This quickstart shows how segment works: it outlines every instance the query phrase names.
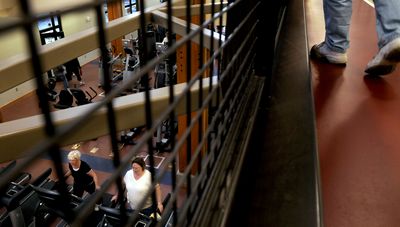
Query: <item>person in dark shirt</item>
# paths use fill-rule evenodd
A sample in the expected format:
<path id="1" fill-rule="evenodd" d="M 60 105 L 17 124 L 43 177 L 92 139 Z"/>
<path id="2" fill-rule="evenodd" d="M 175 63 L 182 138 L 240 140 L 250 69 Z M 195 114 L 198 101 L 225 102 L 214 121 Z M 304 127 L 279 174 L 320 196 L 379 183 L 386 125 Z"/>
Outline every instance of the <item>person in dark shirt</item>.
<path id="1" fill-rule="evenodd" d="M 71 81 L 72 79 L 72 74 L 76 74 L 75 75 L 77 79 L 80 83 L 80 85 L 84 85 L 85 84 L 81 77 L 82 75 L 81 67 L 79 62 L 77 58 L 75 58 L 65 63 L 64 65 L 66 69 L 66 75 L 65 75 L 68 81 Z"/>
<path id="2" fill-rule="evenodd" d="M 73 194 L 77 196 L 81 197 L 85 191 L 91 194 L 95 192 L 95 190 L 99 188 L 98 179 L 96 174 L 86 162 L 81 160 L 81 153 L 77 150 L 73 150 L 68 153 L 69 167 L 69 171 L 65 175 L 66 178 L 72 175 L 74 179 L 73 188 Z"/>

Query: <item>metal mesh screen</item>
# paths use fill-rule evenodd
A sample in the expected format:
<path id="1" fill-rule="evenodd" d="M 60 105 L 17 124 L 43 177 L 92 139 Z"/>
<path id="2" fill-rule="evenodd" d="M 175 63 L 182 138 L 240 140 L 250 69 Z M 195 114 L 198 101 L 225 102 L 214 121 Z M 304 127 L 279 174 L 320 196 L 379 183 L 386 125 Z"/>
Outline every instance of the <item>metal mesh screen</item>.
<path id="1" fill-rule="evenodd" d="M 109 61 L 107 31 L 103 9 L 104 1 L 85 1 L 75 4 L 76 0 L 66 7 L 51 12 L 52 16 L 91 9 L 95 10 L 97 17 L 96 37 L 101 54 L 105 97 L 92 105 L 81 115 L 72 119 L 69 124 L 60 126 L 55 124 L 46 96 L 45 82 L 42 76 L 44 69 L 33 26 L 44 14 L 33 11 L 29 0 L 19 0 L 22 17 L 11 22 L 0 25 L 0 36 L 8 33 L 17 28 L 23 28 L 28 43 L 31 66 L 35 76 L 38 98 L 42 113 L 46 138 L 25 151 L 24 157 L 11 171 L 3 172 L 0 181 L 0 186 L 3 194 L 12 180 L 27 166 L 44 155 L 50 156 L 59 180 L 58 192 L 62 195 L 69 194 L 67 185 L 63 177 L 64 173 L 60 151 L 61 143 L 70 137 L 74 136 L 74 132 L 101 111 L 105 111 L 106 120 L 113 156 L 114 170 L 97 191 L 75 207 L 67 208 L 72 200 L 67 196 L 61 196 L 58 201 L 61 212 L 69 213 L 69 224 L 73 226 L 81 226 L 87 219 L 92 217 L 96 204 L 113 184 L 117 187 L 119 195 L 124 195 L 122 176 L 132 160 L 143 147 L 147 147 L 152 182 L 152 186 L 146 195 L 152 197 L 154 209 L 156 205 L 155 187 L 166 175 L 168 166 L 172 172 L 170 197 L 159 220 L 149 219 L 152 225 L 191 226 L 194 219 L 205 219 L 209 217 L 199 217 L 205 198 L 209 193 L 212 176 L 226 178 L 215 170 L 221 158 L 227 163 L 231 157 L 227 156 L 224 149 L 231 139 L 229 133 L 235 125 L 235 120 L 242 107 L 243 98 L 250 85 L 256 49 L 257 38 L 256 33 L 258 22 L 257 15 L 259 2 L 239 0 L 234 2 L 210 1 L 180 1 L 176 4 L 169 0 L 152 9 L 146 7 L 146 1 L 140 0 L 136 4 L 139 12 L 138 34 L 140 59 L 140 69 L 121 86 L 112 88 Z M 116 121 L 115 99 L 135 84 L 139 80 L 143 81 L 142 86 L 145 132 L 137 142 L 135 146 L 122 156 L 119 151 L 117 135 L 119 130 Z M 170 61 L 179 48 L 185 48 L 187 58 L 181 61 L 185 64 L 186 79 L 178 96 L 175 83 L 170 82 L 168 86 L 168 106 L 161 111 L 157 111 L 148 81 L 148 73 L 163 61 Z M 168 42 L 168 48 L 161 54 L 155 57 L 151 54 L 145 32 L 149 23 L 163 23 L 169 32 L 168 40 L 173 40 L 172 34 L 184 27 L 184 34 L 174 42 Z M 164 168 L 156 172 L 154 156 L 157 149 L 154 144 L 154 134 L 166 121 L 173 122 L 178 117 L 185 117 L 178 127 L 183 128 L 179 134 L 174 122 L 166 125 L 172 136 L 170 153 L 164 162 Z M 126 210 L 125 206 L 121 206 L 115 218 L 124 226 L 132 226 L 143 218 L 138 209 L 125 216 Z M 173 74 L 173 67 L 167 67 L 169 76 Z M 180 17 L 174 16 L 180 8 L 183 13 Z M 198 44 L 198 49 L 193 50 L 193 42 Z M 194 59 L 198 59 L 197 66 L 193 66 Z M 217 27 L 222 30 L 208 29 Z M 187 160 L 178 160 L 184 156 Z"/>

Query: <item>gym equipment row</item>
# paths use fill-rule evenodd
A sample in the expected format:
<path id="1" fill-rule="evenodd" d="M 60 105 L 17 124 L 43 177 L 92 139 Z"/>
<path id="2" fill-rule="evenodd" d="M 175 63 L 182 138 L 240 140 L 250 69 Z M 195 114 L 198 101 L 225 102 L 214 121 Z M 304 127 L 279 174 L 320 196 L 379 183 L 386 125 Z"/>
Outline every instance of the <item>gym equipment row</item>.
<path id="1" fill-rule="evenodd" d="M 61 194 L 59 182 L 48 179 L 53 169 L 49 168 L 38 176 L 35 180 L 31 181 L 31 174 L 24 172 L 15 177 L 0 194 L 0 227 L 43 226 L 69 226 L 83 206 L 88 196 L 81 198 L 72 194 L 72 187 L 68 185 L 66 193 Z M 123 220 L 129 218 L 131 212 L 127 212 L 122 215 L 119 208 L 122 204 L 114 204 L 110 203 L 112 195 L 104 194 L 102 202 L 98 205 L 84 222 L 84 226 L 110 227 L 115 226 L 122 226 Z M 154 219 L 140 213 L 138 218 L 133 226 L 154 226 L 156 223 Z M 17 164 L 15 160 L 0 170 L 0 177 L 9 171 Z M 166 206 L 170 197 L 169 193 L 162 203 Z M 167 222 L 161 226 L 170 226 Z M 172 216 L 172 212 L 167 215 Z"/>
<path id="2" fill-rule="evenodd" d="M 59 95 L 55 90 L 54 90 L 56 86 L 56 81 L 57 81 L 56 77 L 49 77 L 48 80 L 46 89 L 47 91 L 47 96 L 49 101 L 54 102 L 56 101 L 58 96 L 58 102 L 54 104 L 54 107 L 58 109 L 64 109 L 69 108 L 73 106 L 74 98 L 76 99 L 75 104 L 78 105 L 82 105 L 86 104 L 91 103 L 93 99 L 97 96 L 97 92 L 91 87 L 89 87 L 93 94 L 91 94 L 87 91 L 77 88 L 69 88 L 64 82 L 64 89 L 60 91 Z M 64 78 L 65 80 L 65 75 Z"/>
<path id="3" fill-rule="evenodd" d="M 70 88 L 62 90 L 60 92 L 58 96 L 59 100 L 58 101 L 54 106 L 55 108 L 60 109 L 64 109 L 72 107 L 74 98 L 76 99 L 75 104 L 79 106 L 80 105 L 84 105 L 92 102 L 93 99 L 97 96 L 97 92 L 91 87 L 89 87 L 92 91 L 94 94 L 92 95 L 88 92 L 81 89 L 75 88 Z M 87 93 L 88 97 L 86 95 Z"/>
<path id="4" fill-rule="evenodd" d="M 0 201 L 1 212 L 0 215 L 0 226 L 34 226 L 40 224 L 43 224 L 49 216 L 42 212 L 43 207 L 37 194 L 34 192 L 33 187 L 38 187 L 50 189 L 55 187 L 56 183 L 48 178 L 51 173 L 51 167 L 37 177 L 34 181 L 30 181 L 32 176 L 28 173 L 22 173 L 10 182 L 8 186 L 1 192 Z M 17 164 L 14 161 L 0 171 L 0 177 L 11 169 Z"/>

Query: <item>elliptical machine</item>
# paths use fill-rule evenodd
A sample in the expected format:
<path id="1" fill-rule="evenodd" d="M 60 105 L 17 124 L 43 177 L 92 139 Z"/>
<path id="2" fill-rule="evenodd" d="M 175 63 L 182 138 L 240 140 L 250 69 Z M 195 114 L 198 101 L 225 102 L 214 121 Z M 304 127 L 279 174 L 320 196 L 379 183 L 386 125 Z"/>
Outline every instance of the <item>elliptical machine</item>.
<path id="1" fill-rule="evenodd" d="M 108 70 L 111 81 L 110 82 L 112 85 L 113 87 L 114 82 L 122 77 L 119 75 L 114 76 L 114 72 L 113 67 L 114 63 L 120 58 L 121 54 L 118 54 L 118 55 L 114 57 L 112 53 L 112 51 L 108 51 L 109 59 L 112 59 L 107 62 L 108 66 Z M 99 62 L 99 69 L 98 73 L 99 81 L 99 87 L 104 87 L 105 82 L 104 80 L 104 76 L 103 59 L 100 59 Z"/>
<path id="2" fill-rule="evenodd" d="M 124 50 L 126 54 L 125 63 L 125 67 L 122 78 L 123 83 L 126 83 L 139 69 L 140 65 L 140 61 L 138 53 L 137 41 L 133 39 L 129 39 L 131 40 L 125 40 L 124 43 Z M 139 78 L 133 85 L 130 89 L 129 92 L 139 92 L 140 80 Z"/>

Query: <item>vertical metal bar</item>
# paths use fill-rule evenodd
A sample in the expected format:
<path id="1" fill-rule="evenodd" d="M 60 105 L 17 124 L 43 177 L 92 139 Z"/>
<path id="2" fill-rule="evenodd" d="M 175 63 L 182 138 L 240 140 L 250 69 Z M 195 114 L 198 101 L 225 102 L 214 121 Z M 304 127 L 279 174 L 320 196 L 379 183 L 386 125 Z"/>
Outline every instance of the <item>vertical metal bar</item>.
<path id="1" fill-rule="evenodd" d="M 52 28 L 52 32 L 55 33 L 56 33 L 55 23 L 54 16 L 51 16 L 50 20 L 51 18 L 51 23 L 52 27 L 50 28 Z"/>
<path id="2" fill-rule="evenodd" d="M 222 55 L 223 51 L 221 51 L 217 58 L 217 76 L 218 84 L 220 81 L 221 70 L 222 60 Z M 220 30 L 219 33 L 218 48 L 221 48 L 222 44 L 222 28 L 223 14 L 221 13 L 219 19 L 219 26 Z M 217 106 L 219 106 L 220 96 L 220 92 L 217 92 Z M 221 12 L 222 12 L 223 8 L 223 0 L 220 0 L 220 7 L 219 12 Z M 220 89 L 221 91 L 221 88 Z"/>
<path id="3" fill-rule="evenodd" d="M 191 79 L 191 42 L 189 39 L 186 43 L 186 74 L 187 72 L 186 78 L 187 84 Z M 186 126 L 187 128 L 190 124 L 191 120 L 191 98 L 190 89 L 186 94 Z M 186 0 L 186 32 L 187 36 L 190 32 L 191 22 L 191 0 Z M 189 133 L 186 142 L 186 154 L 187 152 L 186 163 L 190 163 L 191 157 L 191 133 Z M 188 174 L 187 179 L 187 197 L 189 197 L 191 193 L 191 174 Z"/>
<path id="4" fill-rule="evenodd" d="M 28 39 L 31 56 L 32 66 L 36 81 L 38 100 L 39 98 L 39 105 L 42 111 L 45 123 L 45 130 L 46 134 L 50 137 L 55 134 L 55 128 L 51 118 L 49 104 L 47 100 L 46 93 L 46 89 L 42 75 L 43 71 L 42 65 L 38 53 L 35 37 L 33 33 L 33 23 L 29 20 L 32 16 L 30 9 L 30 6 L 27 0 L 20 0 L 21 10 L 27 19 L 28 22 L 24 23 L 24 28 Z M 56 144 L 50 147 L 48 151 L 53 161 L 56 171 L 58 179 L 60 179 L 60 192 L 66 192 L 66 185 L 64 177 L 64 173 L 63 168 L 61 164 L 62 160 L 59 151 L 59 146 L 60 145 Z"/>
<path id="5" fill-rule="evenodd" d="M 199 54 L 199 61 L 198 70 L 201 70 L 203 66 L 204 50 L 203 51 L 204 45 L 204 36 L 203 32 L 204 30 L 205 29 L 201 28 L 199 40 L 200 47 L 199 48 L 200 53 Z M 198 79 L 199 83 L 199 85 L 198 109 L 202 112 L 201 108 L 203 104 L 203 80 L 204 74 L 201 74 Z M 199 120 L 198 121 L 198 147 L 201 143 L 199 142 L 202 141 L 203 135 L 203 116 L 200 116 Z M 202 168 L 203 148 L 204 147 L 200 147 L 200 152 L 197 158 L 197 176 L 200 176 Z M 204 0 L 200 0 L 200 25 L 203 25 L 204 21 Z M 201 184 L 197 184 L 198 186 L 197 193 L 197 197 L 200 199 L 203 191 L 201 187 Z M 198 181 L 203 181 L 199 177 Z M 197 205 L 199 202 L 199 200 L 197 200 Z"/>
<path id="6" fill-rule="evenodd" d="M 60 15 L 57 15 L 57 19 L 60 32 L 63 32 L 62 24 L 61 17 Z M 62 38 L 64 38 L 63 36 Z"/>
<path id="7" fill-rule="evenodd" d="M 201 29 L 200 34 L 200 43 L 199 64 L 198 69 L 201 70 L 203 66 L 204 50 L 203 51 L 204 45 L 204 38 L 203 29 Z M 199 92 L 198 107 L 200 110 L 203 104 L 203 75 L 199 75 Z M 203 119 L 204 118 L 200 117 L 198 123 L 198 138 L 199 144 L 201 140 L 202 142 L 203 132 Z M 204 0 L 200 0 L 200 24 L 201 26 L 204 22 Z M 200 152 L 200 154 L 198 157 L 198 174 L 202 173 L 201 172 L 202 166 L 202 158 L 203 152 Z M 198 190 L 199 195 L 200 194 L 200 190 Z"/>
<path id="8" fill-rule="evenodd" d="M 149 52 L 148 54 L 146 35 L 146 28 L 145 7 L 144 0 L 140 0 L 139 8 L 140 12 L 140 28 L 141 28 L 139 33 L 142 40 L 140 40 L 142 43 L 143 59 L 141 59 L 141 64 L 145 65 L 148 60 Z M 146 127 L 149 131 L 153 126 L 152 117 L 151 104 L 150 95 L 149 80 L 148 71 L 141 79 L 144 79 L 143 83 L 145 87 L 145 109 L 146 123 Z M 152 183 L 155 177 L 154 160 L 154 156 L 153 141 L 151 137 L 147 142 L 148 148 L 150 166 L 151 178 Z M 157 203 L 155 189 L 152 194 L 152 207 L 154 211 L 154 217 L 156 217 Z"/>
<path id="9" fill-rule="evenodd" d="M 167 0 L 167 19 L 168 37 L 168 48 L 171 48 L 172 44 L 172 36 L 173 32 L 172 19 L 172 0 Z M 170 122 L 169 127 L 170 125 L 171 141 L 171 150 L 174 150 L 176 142 L 175 119 L 176 117 L 174 109 L 170 114 Z M 172 192 L 175 192 L 177 190 L 176 183 L 177 185 L 176 174 L 177 169 L 176 162 L 176 155 L 172 161 L 171 185 L 172 183 Z M 171 77 L 169 85 L 169 104 L 171 105 L 174 101 L 174 83 Z M 177 206 L 177 202 L 175 199 L 173 202 L 173 226 L 177 225 L 178 217 Z M 174 55 L 168 57 L 170 63 L 168 69 L 168 73 L 172 78 L 173 71 L 172 66 L 172 62 L 171 58 L 176 57 L 175 53 Z"/>
<path id="10" fill-rule="evenodd" d="M 214 53 L 214 33 L 215 25 L 214 20 L 212 20 L 211 25 L 211 29 L 210 50 L 210 57 L 212 57 Z M 210 71 L 209 90 L 209 94 L 210 94 L 213 88 L 212 82 L 213 80 L 214 72 L 215 60 L 214 58 L 213 62 L 210 67 Z M 213 105 L 213 101 L 210 101 L 208 107 L 208 125 L 212 122 L 212 118 L 214 117 L 213 109 L 214 109 Z M 212 142 L 212 137 L 213 133 L 208 134 L 207 143 L 207 154 L 209 155 L 211 154 Z M 211 5 L 211 16 L 214 17 L 215 11 L 215 0 L 212 0 Z M 208 162 L 207 175 L 208 177 L 211 173 L 210 169 L 211 170 L 210 166 L 211 162 Z"/>
<path id="11" fill-rule="evenodd" d="M 210 47 L 209 51 L 210 53 L 210 57 L 212 57 L 214 53 L 214 30 L 215 24 L 213 19 L 211 22 L 211 32 Z M 212 89 L 212 79 L 214 72 L 214 62 L 213 62 L 210 67 L 210 72 L 209 89 L 209 93 L 211 93 Z M 212 0 L 211 7 L 211 16 L 213 17 L 215 13 L 215 0 Z M 209 105 L 209 112 L 212 108 L 212 102 L 210 102 Z M 211 120 L 209 116 L 209 122 L 210 124 Z M 208 115 L 210 116 L 210 114 Z"/>
<path id="12" fill-rule="evenodd" d="M 103 16 L 102 5 L 99 1 L 95 8 L 97 16 L 98 32 L 99 44 L 102 56 L 102 63 L 101 67 L 103 67 L 104 89 L 107 95 L 111 90 L 111 83 L 110 85 L 111 77 L 109 67 L 110 67 L 109 62 L 110 61 L 108 51 L 106 45 L 106 41 Z M 115 167 L 120 166 L 120 159 L 118 147 L 118 142 L 116 136 L 117 135 L 116 128 L 115 119 L 115 115 L 113 107 L 112 102 L 108 102 L 107 105 L 107 118 L 109 129 L 110 136 L 113 155 L 113 163 Z M 120 175 L 116 181 L 118 192 L 118 197 L 120 201 L 123 201 L 124 193 L 124 189 L 122 183 L 122 179 Z M 125 206 L 121 206 L 121 217 L 122 223 L 126 223 L 127 220 L 124 214 L 126 210 Z"/>
<path id="13" fill-rule="evenodd" d="M 220 51 L 220 52 L 217 57 L 217 79 L 219 85 L 221 83 L 220 79 L 222 71 L 222 57 L 223 51 Z M 222 44 L 222 28 L 223 14 L 221 13 L 219 17 L 219 26 L 220 30 L 219 33 L 218 48 L 221 48 Z M 217 119 L 215 126 L 215 134 L 217 139 L 219 134 L 220 133 L 219 131 L 220 119 L 223 117 L 220 115 L 224 114 L 224 111 L 221 111 L 219 115 L 215 116 Z M 223 86 L 220 86 L 217 93 L 216 102 L 216 106 L 220 107 L 219 106 L 221 97 L 222 87 Z M 222 12 L 223 8 L 223 0 L 220 0 L 220 7 L 219 12 Z M 219 148 L 221 147 L 216 147 L 216 152 L 219 153 Z M 220 144 L 219 141 L 218 144 Z"/>

